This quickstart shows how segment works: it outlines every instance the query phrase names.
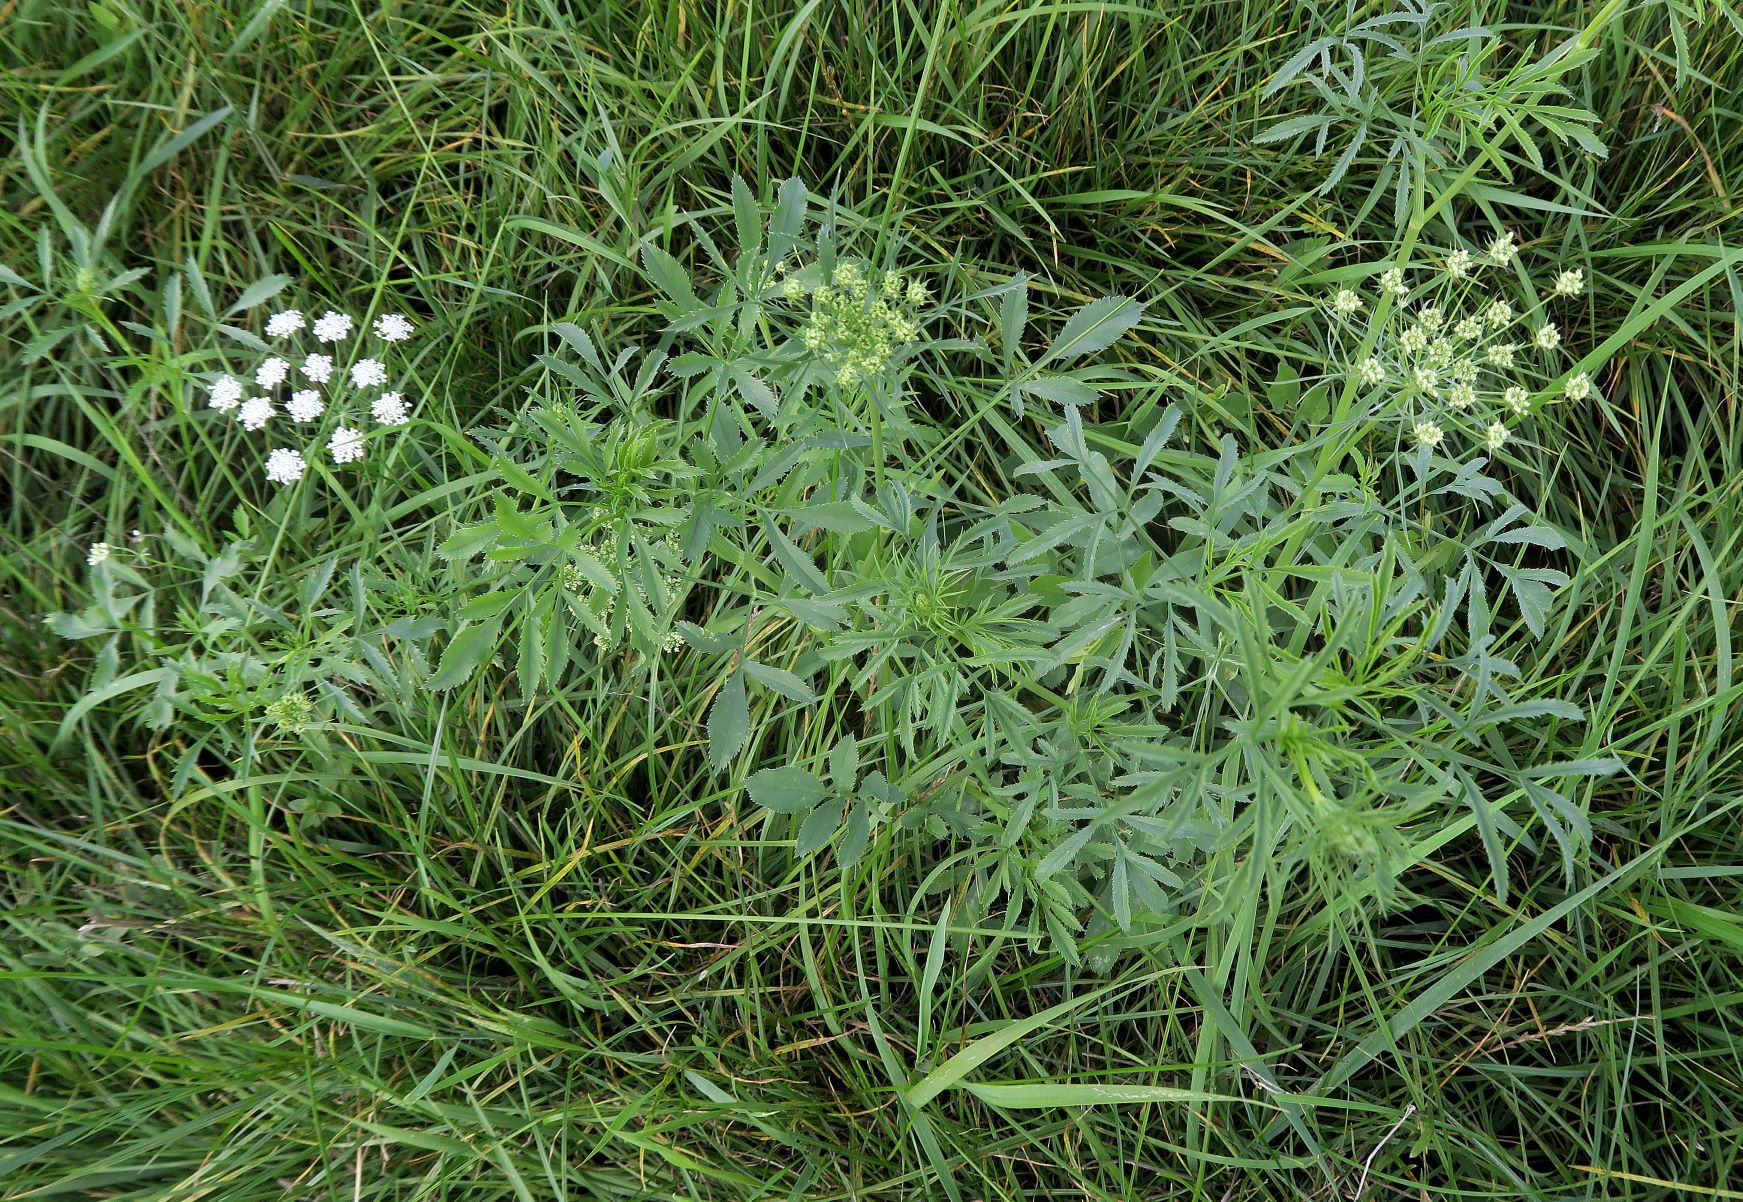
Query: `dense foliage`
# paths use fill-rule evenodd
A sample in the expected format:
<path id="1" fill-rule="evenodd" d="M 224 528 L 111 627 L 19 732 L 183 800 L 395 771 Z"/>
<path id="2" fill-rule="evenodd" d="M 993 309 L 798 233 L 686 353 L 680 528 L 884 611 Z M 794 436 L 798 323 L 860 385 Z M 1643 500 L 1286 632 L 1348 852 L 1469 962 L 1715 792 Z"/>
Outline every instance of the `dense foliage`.
<path id="1" fill-rule="evenodd" d="M 1736 377 L 1743 18 L 1723 4 L 1560 7 L 1138 5 L 896 6 L 147 4 L 17 5 L 4 96 L 18 151 L 0 170 L 0 436 L 5 446 L 0 674 L 0 1198 L 286 1198 L 1742 1197 L 1739 1110 L 1739 736 L 1731 609 L 1742 585 Z"/>

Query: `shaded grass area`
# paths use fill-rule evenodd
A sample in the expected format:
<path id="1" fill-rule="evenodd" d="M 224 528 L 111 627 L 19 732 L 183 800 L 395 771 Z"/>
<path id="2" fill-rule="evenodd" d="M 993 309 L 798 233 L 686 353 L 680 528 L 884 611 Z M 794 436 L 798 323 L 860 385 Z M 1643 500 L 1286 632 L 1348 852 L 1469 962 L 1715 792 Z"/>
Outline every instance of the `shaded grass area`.
<path id="1" fill-rule="evenodd" d="M 1598 406 L 1551 409 L 1519 487 L 1578 545 L 1581 566 L 1522 674 L 1587 709 L 1585 726 L 1544 730 L 1558 754 L 1616 754 L 1626 769 L 1592 788 L 1593 853 L 1570 878 L 1539 831 L 1515 839 L 1505 901 L 1469 828 L 1413 831 L 1421 861 L 1390 910 L 1262 863 L 1216 921 L 1159 921 L 1107 974 L 1067 964 L 1022 922 L 953 917 L 951 882 L 906 844 L 879 844 L 853 869 L 795 864 L 740 781 L 706 770 L 704 716 L 722 678 L 685 658 L 634 705 L 619 680 L 526 703 L 493 687 L 383 700 L 294 759 L 273 733 L 143 732 L 103 700 L 58 738 L 91 666 L 38 619 L 78 604 L 86 543 L 113 531 L 181 529 L 212 552 L 253 491 L 175 415 L 194 336 L 99 380 L 66 375 L 89 311 L 55 204 L 92 228 L 117 194 L 105 246 L 117 269 L 194 263 L 222 297 L 277 269 L 359 309 L 388 294 L 436 329 L 415 366 L 448 426 L 461 431 L 541 387 L 539 323 L 572 319 L 629 343 L 659 328 L 630 249 L 690 212 L 725 213 L 728 180 L 803 177 L 841 199 L 840 223 L 957 294 L 1030 270 L 1037 303 L 1062 312 L 1110 291 L 1143 296 L 1151 315 L 1125 354 L 1192 399 L 1190 440 L 1287 441 L 1298 418 L 1268 398 L 1279 365 L 1310 354 L 1286 305 L 1306 266 L 1380 254 L 1395 233 L 1370 160 L 1322 192 L 1333 159 L 1258 134 L 1308 100 L 1264 86 L 1311 35 L 1300 10 L 1231 4 L 1048 6 L 404 5 L 19 6 L 7 13 L 5 108 L 26 149 L 0 168 L 0 261 L 33 281 L 55 266 L 54 304 L 8 313 L 0 634 L 0 835 L 9 905 L 0 921 L 0 1196 L 150 1198 L 1356 1197 L 1739 1197 L 1739 724 L 1732 612 L 1739 594 L 1738 279 L 1739 34 L 1723 9 L 1531 7 L 1474 13 L 1526 59 L 1582 29 L 1597 53 L 1572 79 L 1611 153 L 1604 161 L 1546 142 L 1542 169 L 1518 159 L 1514 204 L 1492 206 L 1539 264 L 1582 264 L 1593 282 L 1568 335 L 1595 343 L 1703 272 L 1699 285 L 1610 354 Z M 449 597 L 439 486 L 471 469 L 465 448 L 429 440 L 353 497 L 352 520 L 291 536 L 259 570 L 293 586 L 330 553 L 381 574 L 411 607 Z M 1001 1103 L 949 1086 L 918 1107 L 900 1096 L 970 1047 L 989 1053 L 971 1079 L 1044 1088 Z M 961 491 L 999 496 L 1011 475 L 992 438 L 964 438 L 941 472 Z M 817 738 L 779 696 L 756 698 L 749 743 L 772 757 Z M 1194 1091 L 1086 1106 L 1059 1084 Z M 285 803 L 318 792 L 341 805 L 324 824 L 292 822 Z M 156 147 L 226 105 L 230 116 L 159 162 Z M 294 605 L 261 645 L 317 636 Z M 220 681 L 209 705 L 245 714 L 256 699 Z"/>

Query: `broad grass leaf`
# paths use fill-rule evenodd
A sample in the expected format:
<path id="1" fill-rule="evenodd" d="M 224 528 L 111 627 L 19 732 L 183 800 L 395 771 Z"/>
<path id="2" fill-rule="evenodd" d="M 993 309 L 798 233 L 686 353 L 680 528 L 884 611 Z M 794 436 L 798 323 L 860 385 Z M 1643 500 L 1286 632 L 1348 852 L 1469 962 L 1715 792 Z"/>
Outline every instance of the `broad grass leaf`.
<path id="1" fill-rule="evenodd" d="M 1090 1083 L 965 1083 L 960 1087 L 980 1100 L 1002 1109 L 1076 1108 L 1102 1105 L 1167 1104 L 1194 1104 L 1250 1101 L 1238 1096 L 1217 1094 L 1204 1091 L 1161 1086 Z"/>

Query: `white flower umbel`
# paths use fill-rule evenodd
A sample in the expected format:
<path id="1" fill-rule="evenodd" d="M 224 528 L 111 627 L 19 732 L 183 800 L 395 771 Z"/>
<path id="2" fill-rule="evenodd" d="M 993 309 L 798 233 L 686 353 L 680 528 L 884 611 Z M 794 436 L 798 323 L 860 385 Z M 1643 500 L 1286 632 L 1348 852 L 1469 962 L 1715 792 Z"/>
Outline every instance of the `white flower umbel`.
<path id="1" fill-rule="evenodd" d="M 1483 318 L 1487 325 L 1493 330 L 1502 329 L 1512 321 L 1514 316 L 1514 311 L 1510 303 L 1503 299 L 1497 299 L 1489 304 L 1484 311 Z"/>
<path id="2" fill-rule="evenodd" d="M 237 419 L 244 429 L 251 432 L 261 430 L 275 414 L 275 410 L 270 399 L 266 397 L 254 397 L 242 402 L 237 414 Z"/>
<path id="3" fill-rule="evenodd" d="M 1585 285 L 1583 269 L 1576 268 L 1561 271 L 1556 277 L 1553 287 L 1553 296 L 1577 296 L 1584 292 Z"/>
<path id="4" fill-rule="evenodd" d="M 307 423 L 316 421 L 324 411 L 324 403 L 319 393 L 311 388 L 293 392 L 287 405 L 287 412 L 294 422 Z"/>
<path id="5" fill-rule="evenodd" d="M 1430 421 L 1418 421 L 1413 428 L 1413 434 L 1416 441 L 1420 446 L 1432 448 L 1438 445 L 1444 439 L 1444 432 L 1440 426 Z"/>
<path id="6" fill-rule="evenodd" d="M 381 361 L 371 358 L 366 358 L 358 361 L 350 367 L 350 376 L 353 386 L 359 388 L 384 385 L 388 379 L 385 366 Z"/>
<path id="7" fill-rule="evenodd" d="M 382 425 L 395 426 L 407 424 L 409 417 L 410 408 L 400 392 L 387 392 L 376 398 L 371 407 L 371 413 L 375 420 Z"/>
<path id="8" fill-rule="evenodd" d="M 1474 265 L 1474 258 L 1467 250 L 1459 249 L 1450 253 L 1446 261 L 1446 269 L 1448 276 L 1455 280 L 1462 280 L 1469 275 Z"/>
<path id="9" fill-rule="evenodd" d="M 255 374 L 255 383 L 261 388 L 271 388 L 283 382 L 289 376 L 290 366 L 286 360 L 276 357 L 270 357 L 261 363 Z"/>
<path id="10" fill-rule="evenodd" d="M 354 322 L 350 316 L 333 310 L 328 310 L 314 322 L 312 329 L 317 340 L 323 343 L 332 343 L 340 341 L 350 335 Z"/>
<path id="11" fill-rule="evenodd" d="M 326 383 L 330 378 L 334 369 L 334 360 L 329 354 L 311 353 L 305 358 L 301 369 L 304 376 L 311 381 L 317 383 Z"/>
<path id="12" fill-rule="evenodd" d="M 1533 337 L 1534 344 L 1539 348 L 1545 350 L 1552 350 L 1559 346 L 1561 341 L 1559 331 L 1553 323 L 1547 323 L 1536 331 Z"/>
<path id="13" fill-rule="evenodd" d="M 1340 316 L 1350 316 L 1362 310 L 1362 301 L 1359 295 L 1352 290 L 1345 288 L 1337 291 L 1332 298 L 1330 305 L 1332 312 Z"/>
<path id="14" fill-rule="evenodd" d="M 1359 382 L 1368 386 L 1378 385 L 1386 379 L 1386 373 L 1384 367 L 1377 358 L 1371 356 L 1362 360 L 1358 366 L 1357 373 Z"/>
<path id="15" fill-rule="evenodd" d="M 335 429 L 328 442 L 328 450 L 335 464 L 346 464 L 362 459 L 365 452 L 365 446 L 362 431 L 349 427 L 341 426 Z"/>
<path id="16" fill-rule="evenodd" d="M 1494 238 L 1490 243 L 1485 255 L 1492 264 L 1504 266 L 1511 262 L 1516 254 L 1516 249 L 1513 239 L 1513 234 L 1509 231 L 1505 231 Z"/>
<path id="17" fill-rule="evenodd" d="M 1380 286 L 1382 290 L 1399 299 L 1408 295 L 1409 289 L 1404 282 L 1402 269 L 1395 267 L 1384 270 L 1380 277 Z"/>
<path id="18" fill-rule="evenodd" d="M 1493 451 L 1501 449 L 1509 439 L 1509 433 L 1505 425 L 1499 422 L 1494 422 L 1487 427 L 1484 432 L 1484 444 L 1488 450 Z"/>
<path id="19" fill-rule="evenodd" d="M 1470 383 L 1457 383 L 1449 390 L 1448 401 L 1454 408 L 1462 411 L 1470 408 L 1475 402 L 1475 391 Z"/>
<path id="20" fill-rule="evenodd" d="M 290 309 L 272 315 L 265 324 L 265 332 L 268 337 L 275 338 L 285 337 L 302 329 L 305 325 L 305 319 L 300 310 Z"/>
<path id="21" fill-rule="evenodd" d="M 398 313 L 388 313 L 378 317 L 374 324 L 374 330 L 378 338 L 390 342 L 398 342 L 408 340 L 413 334 L 413 324 L 403 315 Z"/>
<path id="22" fill-rule="evenodd" d="M 1590 379 L 1587 373 L 1581 372 L 1570 377 L 1567 381 L 1564 388 L 1564 394 L 1570 401 L 1582 401 L 1588 398 L 1592 391 Z"/>
<path id="23" fill-rule="evenodd" d="M 1529 412 L 1530 402 L 1529 394 L 1526 389 L 1517 385 L 1507 387 L 1503 395 L 1503 402 L 1515 415 L 1524 415 Z"/>
<path id="24" fill-rule="evenodd" d="M 94 567 L 108 560 L 112 554 L 112 547 L 106 542 L 100 541 L 94 543 L 89 547 L 86 559 L 88 565 Z"/>
<path id="25" fill-rule="evenodd" d="M 296 450 L 285 448 L 275 448 L 268 454 L 265 470 L 267 480 L 282 485 L 294 484 L 301 479 L 308 465 L 302 454 Z"/>
<path id="26" fill-rule="evenodd" d="M 213 409 L 223 412 L 233 411 L 240 405 L 244 390 L 242 382 L 231 376 L 226 375 L 219 378 L 211 387 L 208 405 Z"/>
<path id="27" fill-rule="evenodd" d="M 1501 370 L 1509 370 L 1514 366 L 1517 348 L 1515 344 L 1508 342 L 1492 343 L 1485 351 L 1485 357 L 1490 365 Z"/>

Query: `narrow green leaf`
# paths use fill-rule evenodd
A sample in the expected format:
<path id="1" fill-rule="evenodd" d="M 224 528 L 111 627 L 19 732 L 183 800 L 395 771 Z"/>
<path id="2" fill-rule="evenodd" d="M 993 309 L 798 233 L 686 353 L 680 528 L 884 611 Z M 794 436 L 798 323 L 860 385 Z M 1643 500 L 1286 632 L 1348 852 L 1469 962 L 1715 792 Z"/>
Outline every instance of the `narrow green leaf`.
<path id="1" fill-rule="evenodd" d="M 1036 363 L 1041 364 L 1093 353 L 1105 349 L 1138 323 L 1144 315 L 1143 306 L 1130 298 L 1116 296 L 1093 301 L 1076 311 Z"/>
<path id="2" fill-rule="evenodd" d="M 1197 1090 L 1158 1086 L 1086 1083 L 1039 1083 L 1033 1084 L 965 1083 L 960 1087 L 977 1098 L 1002 1109 L 1034 1109 L 1087 1107 L 1102 1105 L 1240 1103 L 1251 1101 L 1239 1096 L 1218 1094 Z"/>
<path id="3" fill-rule="evenodd" d="M 799 859 L 808 858 L 827 845 L 840 827 L 842 818 L 843 802 L 838 796 L 818 806 L 804 819 L 797 837 L 795 852 Z"/>
<path id="4" fill-rule="evenodd" d="M 784 669 L 747 660 L 744 665 L 745 672 L 755 680 L 785 697 L 801 704 L 810 704 L 816 700 L 816 695 L 806 682 L 795 674 Z"/>
<path id="5" fill-rule="evenodd" d="M 494 653 L 499 624 L 496 620 L 464 626 L 448 645 L 441 658 L 438 669 L 425 683 L 427 688 L 437 691 L 445 691 L 467 681 Z"/>
<path id="6" fill-rule="evenodd" d="M 792 814 L 807 812 L 817 805 L 828 793 L 824 782 L 809 771 L 795 766 L 784 766 L 759 771 L 748 779 L 746 787 L 752 801 L 777 813 Z"/>
<path id="7" fill-rule="evenodd" d="M 708 720 L 708 750 L 710 765 L 717 771 L 724 770 L 743 747 L 749 731 L 748 702 L 742 673 L 735 670 L 716 695 Z"/>

